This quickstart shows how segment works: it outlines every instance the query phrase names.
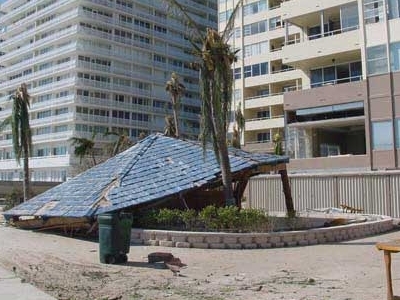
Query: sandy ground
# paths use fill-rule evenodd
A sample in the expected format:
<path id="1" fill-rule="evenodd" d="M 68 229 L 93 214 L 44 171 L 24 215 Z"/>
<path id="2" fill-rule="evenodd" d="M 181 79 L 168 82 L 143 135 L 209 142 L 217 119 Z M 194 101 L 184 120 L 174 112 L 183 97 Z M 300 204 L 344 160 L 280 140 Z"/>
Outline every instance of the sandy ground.
<path id="1" fill-rule="evenodd" d="M 111 265 L 99 264 L 98 242 L 70 238 L 53 234 L 35 232 L 0 226 L 0 265 L 9 270 L 15 270 L 17 275 L 58 299 L 204 299 L 208 300 L 227 299 L 305 299 L 366 300 L 385 299 L 386 293 L 383 253 L 375 249 L 375 242 L 400 238 L 400 230 L 383 235 L 334 244 L 287 248 L 251 250 L 209 250 L 135 246 L 131 246 L 127 265 Z M 170 252 L 187 264 L 187 268 L 181 270 L 181 276 L 174 276 L 170 270 L 162 268 L 162 264 L 147 264 L 147 254 L 157 251 L 165 251 Z M 400 255 L 393 255 L 393 278 L 395 294 L 400 294 Z"/>

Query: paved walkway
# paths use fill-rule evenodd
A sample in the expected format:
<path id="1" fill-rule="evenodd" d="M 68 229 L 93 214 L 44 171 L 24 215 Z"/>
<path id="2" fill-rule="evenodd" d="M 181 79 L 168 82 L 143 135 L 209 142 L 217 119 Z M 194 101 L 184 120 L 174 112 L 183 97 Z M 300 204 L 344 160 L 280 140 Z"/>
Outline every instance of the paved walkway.
<path id="1" fill-rule="evenodd" d="M 16 276 L 12 271 L 8 271 L 0 267 L 0 299 L 25 300 L 56 300 L 52 297 L 28 283 L 23 283 L 21 279 Z"/>

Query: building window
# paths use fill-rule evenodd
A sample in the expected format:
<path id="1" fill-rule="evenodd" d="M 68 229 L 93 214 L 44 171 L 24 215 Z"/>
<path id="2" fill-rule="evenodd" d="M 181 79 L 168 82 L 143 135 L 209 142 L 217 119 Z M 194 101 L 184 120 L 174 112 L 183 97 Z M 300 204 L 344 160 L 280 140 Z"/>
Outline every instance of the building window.
<path id="1" fill-rule="evenodd" d="M 395 121 L 395 140 L 396 148 L 399 149 L 400 147 L 400 118 L 396 118 Z"/>
<path id="2" fill-rule="evenodd" d="M 320 146 L 320 156 L 322 157 L 335 156 L 340 155 L 340 148 L 338 145 L 322 144 Z"/>
<path id="3" fill-rule="evenodd" d="M 395 42 L 397 43 L 391 43 L 390 46 L 390 64 L 391 70 L 392 72 L 400 70 L 400 42 Z"/>
<path id="4" fill-rule="evenodd" d="M 259 143 L 265 142 L 269 142 L 271 140 L 270 136 L 270 132 L 262 132 L 257 134 L 257 142 L 261 142 Z"/>
<path id="5" fill-rule="evenodd" d="M 400 16 L 400 0 L 388 0 L 389 12 L 389 19 L 399 18 Z"/>
<path id="6" fill-rule="evenodd" d="M 267 10 L 268 6 L 267 4 L 267 0 L 260 0 L 262 1 L 255 2 L 245 5 L 243 9 L 244 15 L 244 16 L 248 16 L 254 14 Z"/>
<path id="7" fill-rule="evenodd" d="M 234 71 L 234 79 L 241 79 L 241 68 L 239 67 L 240 68 L 235 68 Z"/>
<path id="8" fill-rule="evenodd" d="M 256 64 L 244 67 L 244 78 L 264 75 L 268 74 L 268 63 L 266 62 L 264 63 Z"/>
<path id="9" fill-rule="evenodd" d="M 372 146 L 373 150 L 389 150 L 393 148 L 393 134 L 392 125 L 390 121 L 380 121 L 378 122 L 372 122 Z"/>
<path id="10" fill-rule="evenodd" d="M 244 26 L 244 36 L 247 36 L 265 32 L 268 30 L 268 21 L 264 20 L 263 21 L 257 22 L 250 24 Z"/>
<path id="11" fill-rule="evenodd" d="M 284 23 L 284 22 L 281 21 L 281 17 L 279 16 L 277 17 L 271 18 L 269 21 L 269 29 L 270 31 L 283 27 Z"/>
<path id="12" fill-rule="evenodd" d="M 380 46 L 376 46 L 367 48 L 367 63 L 368 75 L 387 73 L 388 71 L 386 46 L 384 45 L 378 45 Z"/>
<path id="13" fill-rule="evenodd" d="M 268 42 L 266 41 L 262 41 L 264 42 L 261 42 L 245 46 L 244 51 L 244 56 L 247 57 L 258 55 L 265 53 L 267 53 L 269 48 L 268 46 Z"/>
<path id="14" fill-rule="evenodd" d="M 257 112 L 257 118 L 260 119 L 269 119 L 270 117 L 270 111 L 268 110 L 264 110 L 266 111 L 261 111 Z"/>
<path id="15" fill-rule="evenodd" d="M 384 6 L 384 1 L 382 0 L 365 0 L 363 1 L 364 7 L 364 19 L 366 24 L 376 23 L 381 22 L 384 20 L 384 11 L 385 13 Z"/>

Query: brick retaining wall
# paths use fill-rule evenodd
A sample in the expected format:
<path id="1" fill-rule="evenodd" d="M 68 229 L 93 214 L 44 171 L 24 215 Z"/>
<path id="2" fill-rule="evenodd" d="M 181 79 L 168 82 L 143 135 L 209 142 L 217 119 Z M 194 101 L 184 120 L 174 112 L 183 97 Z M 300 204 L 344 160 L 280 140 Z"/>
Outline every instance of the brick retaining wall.
<path id="1" fill-rule="evenodd" d="M 393 218 L 385 217 L 381 220 L 331 227 L 310 229 L 301 231 L 291 231 L 264 233 L 239 233 L 207 232 L 189 232 L 158 230 L 132 229 L 131 236 L 131 244 L 185 248 L 238 249 L 273 248 L 281 247 L 302 246 L 344 241 L 347 240 L 356 239 L 389 231 L 393 229 Z"/>

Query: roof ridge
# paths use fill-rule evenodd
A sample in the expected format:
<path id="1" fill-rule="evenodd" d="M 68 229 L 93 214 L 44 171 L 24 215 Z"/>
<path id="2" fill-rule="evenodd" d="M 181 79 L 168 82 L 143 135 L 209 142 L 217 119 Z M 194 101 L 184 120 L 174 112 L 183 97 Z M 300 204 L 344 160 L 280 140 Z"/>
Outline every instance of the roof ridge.
<path id="1" fill-rule="evenodd" d="M 146 140 L 150 140 L 147 145 L 143 145 L 143 146 L 137 154 L 136 153 L 135 159 L 132 160 L 130 165 L 129 163 L 118 175 L 120 178 L 120 183 L 122 182 L 124 178 L 138 161 L 139 161 L 139 159 L 150 147 L 159 136 L 159 135 L 154 134 L 147 137 L 147 138 L 141 141 L 140 142 L 140 143 L 144 143 Z"/>

